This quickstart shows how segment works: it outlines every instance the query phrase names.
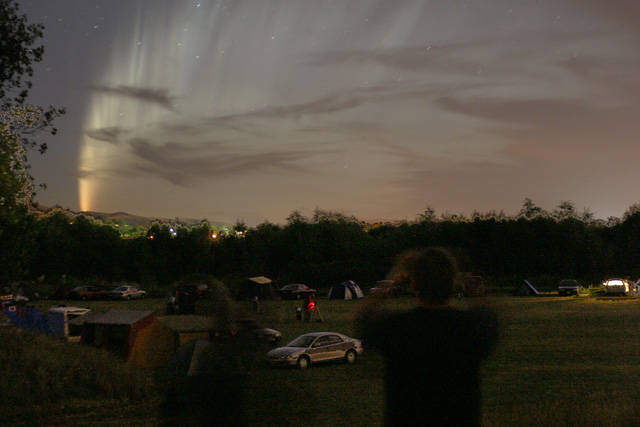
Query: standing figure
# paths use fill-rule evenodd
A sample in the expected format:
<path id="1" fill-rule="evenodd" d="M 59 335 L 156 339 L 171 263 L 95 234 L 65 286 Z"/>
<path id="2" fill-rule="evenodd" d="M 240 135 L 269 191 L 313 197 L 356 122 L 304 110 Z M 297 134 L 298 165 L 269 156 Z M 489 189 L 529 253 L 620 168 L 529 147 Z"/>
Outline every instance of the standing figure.
<path id="1" fill-rule="evenodd" d="M 449 305 L 450 299 L 454 295 L 455 263 L 446 251 L 439 249 L 427 249 L 408 252 L 398 259 L 393 272 L 395 286 L 409 285 L 416 294 L 416 306 L 408 311 L 392 311 L 382 307 L 389 299 L 384 297 L 383 292 L 374 294 L 358 315 L 358 326 L 364 347 L 380 352 L 385 359 L 385 381 L 386 401 L 385 426 L 481 426 L 480 363 L 495 345 L 497 338 L 497 319 L 491 311 L 479 308 L 466 310 L 453 309 Z"/>
<path id="2" fill-rule="evenodd" d="M 303 317 L 305 323 L 309 323 L 311 318 L 312 311 L 316 309 L 316 304 L 313 299 L 313 294 L 308 294 L 303 301 L 302 305 Z"/>

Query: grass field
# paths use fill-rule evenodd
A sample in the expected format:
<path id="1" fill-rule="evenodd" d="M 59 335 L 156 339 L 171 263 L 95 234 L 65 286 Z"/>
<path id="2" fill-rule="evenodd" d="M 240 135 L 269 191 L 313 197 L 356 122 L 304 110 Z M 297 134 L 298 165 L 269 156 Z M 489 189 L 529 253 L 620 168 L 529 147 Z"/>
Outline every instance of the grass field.
<path id="1" fill-rule="evenodd" d="M 640 425 L 640 402 L 637 389 L 640 379 L 640 298 L 559 297 L 547 295 L 540 297 L 508 297 L 502 296 L 454 301 L 453 305 L 461 307 L 480 303 L 494 307 L 501 320 L 501 341 L 483 367 L 484 426 L 601 426 Z M 366 353 L 354 365 L 334 364 L 313 366 L 304 372 L 294 369 L 271 369 L 258 362 L 252 370 L 246 388 L 245 412 L 251 426 L 375 426 L 381 424 L 383 409 L 382 361 L 375 353 Z M 5 412 L 14 425 L 34 425 L 36 418 L 41 425 L 114 426 L 157 426 L 156 407 L 162 384 L 146 388 L 148 396 L 139 397 L 140 390 L 133 387 L 130 397 L 122 397 L 112 391 L 109 398 L 97 393 L 84 399 L 77 397 L 65 401 L 53 400 L 51 404 L 34 404 L 26 398 L 24 408 L 14 402 L 11 410 Z M 264 326 L 280 330 L 285 342 L 309 330 L 333 330 L 350 335 L 354 333 L 353 314 L 363 301 L 333 301 L 319 300 L 324 322 L 305 324 L 295 319 L 296 301 L 262 302 L 260 320 Z M 151 309 L 163 310 L 165 300 L 148 299 L 140 301 L 109 302 L 103 301 L 76 304 L 102 312 L 110 308 Z M 398 309 L 410 306 L 410 300 L 395 300 Z M 28 384 L 19 376 L 29 374 L 13 372 L 17 384 Z M 38 303 L 44 310 L 48 303 Z M 49 381 L 66 381 L 60 377 Z"/>

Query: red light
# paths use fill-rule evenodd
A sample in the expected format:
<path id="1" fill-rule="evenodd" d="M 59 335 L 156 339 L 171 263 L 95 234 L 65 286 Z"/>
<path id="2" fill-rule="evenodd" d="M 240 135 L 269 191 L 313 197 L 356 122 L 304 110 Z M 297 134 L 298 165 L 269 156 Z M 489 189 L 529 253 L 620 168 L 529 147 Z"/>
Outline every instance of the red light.
<path id="1" fill-rule="evenodd" d="M 308 304 L 308 310 L 314 310 L 316 307 L 316 305 L 314 301 L 310 301 Z"/>

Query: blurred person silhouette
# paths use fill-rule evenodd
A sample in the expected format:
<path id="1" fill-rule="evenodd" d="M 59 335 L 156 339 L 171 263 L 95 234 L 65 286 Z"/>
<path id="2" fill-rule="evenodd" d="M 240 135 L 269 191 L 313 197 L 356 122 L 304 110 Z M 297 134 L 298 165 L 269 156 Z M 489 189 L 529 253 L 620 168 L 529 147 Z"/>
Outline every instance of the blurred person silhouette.
<path id="1" fill-rule="evenodd" d="M 385 389 L 386 399 L 385 426 L 481 426 L 480 363 L 487 357 L 497 340 L 498 330 L 497 319 L 494 313 L 486 308 L 455 309 L 448 305 L 454 293 L 454 283 L 456 275 L 455 262 L 446 250 L 435 248 L 409 251 L 398 258 L 391 275 L 395 286 L 409 286 L 416 296 L 416 306 L 408 310 L 390 310 L 383 307 L 391 300 L 382 293 L 373 294 L 357 316 L 357 326 L 364 347 L 378 352 L 383 356 L 385 364 Z"/>
<path id="2" fill-rule="evenodd" d="M 161 425 L 165 427 L 218 427 L 244 427 L 248 426 L 245 411 L 245 391 L 247 377 L 256 361 L 261 349 L 249 329 L 240 327 L 235 318 L 237 308 L 226 287 L 220 283 L 211 281 L 212 298 L 200 307 L 200 315 L 212 317 L 215 329 L 211 331 L 209 339 L 197 338 L 182 344 L 174 354 L 164 373 L 167 384 L 163 399 L 160 404 L 159 410 Z"/>

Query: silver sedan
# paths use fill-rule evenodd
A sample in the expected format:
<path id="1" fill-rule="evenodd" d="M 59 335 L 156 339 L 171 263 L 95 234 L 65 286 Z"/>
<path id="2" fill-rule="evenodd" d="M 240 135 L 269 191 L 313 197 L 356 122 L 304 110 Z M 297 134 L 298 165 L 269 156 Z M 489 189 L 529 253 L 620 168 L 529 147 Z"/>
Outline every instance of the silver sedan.
<path id="1" fill-rule="evenodd" d="M 136 298 L 141 298 L 139 299 L 145 298 L 146 292 L 135 287 L 126 285 L 124 286 L 120 286 L 109 292 L 109 297 L 112 299 L 123 299 L 128 300 Z"/>
<path id="2" fill-rule="evenodd" d="M 334 332 L 315 332 L 302 335 L 289 343 L 285 346 L 274 349 L 268 352 L 266 356 L 267 362 L 272 366 L 297 366 L 301 369 L 305 369 L 312 363 L 337 360 L 342 360 L 350 364 L 354 363 L 359 355 L 363 352 L 362 344 L 360 340 L 348 337 L 342 334 Z"/>

